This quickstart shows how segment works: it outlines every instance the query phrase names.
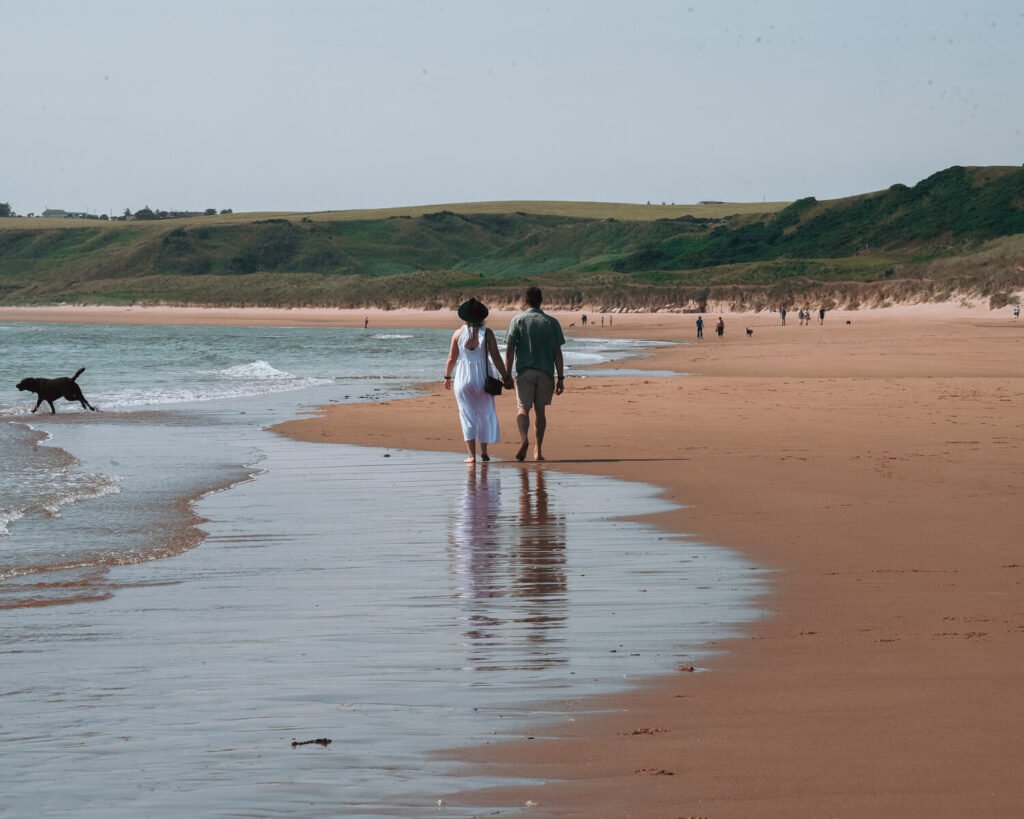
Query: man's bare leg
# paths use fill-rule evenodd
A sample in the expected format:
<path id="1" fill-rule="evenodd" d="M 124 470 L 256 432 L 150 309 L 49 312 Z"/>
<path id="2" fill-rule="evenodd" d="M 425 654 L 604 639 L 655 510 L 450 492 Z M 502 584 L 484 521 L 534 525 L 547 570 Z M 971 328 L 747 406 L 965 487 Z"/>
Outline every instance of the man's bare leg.
<path id="1" fill-rule="evenodd" d="M 481 454 L 481 460 L 486 462 L 490 460 L 487 447 L 488 447 L 488 443 L 481 442 L 480 446 Z"/>
<path id="2" fill-rule="evenodd" d="M 520 434 L 521 444 L 515 456 L 517 460 L 524 461 L 529 445 L 529 439 L 528 439 L 530 424 L 529 411 L 525 409 L 519 409 L 517 415 L 517 426 Z"/>
<path id="3" fill-rule="evenodd" d="M 542 454 L 542 447 L 544 435 L 546 428 L 546 408 L 540 404 L 535 405 L 536 415 L 536 422 L 535 426 L 536 444 L 534 452 L 534 461 L 540 461 L 545 460 Z"/>
<path id="4" fill-rule="evenodd" d="M 476 440 L 470 440 L 465 442 L 469 457 L 464 460 L 464 463 L 475 463 L 476 457 Z"/>

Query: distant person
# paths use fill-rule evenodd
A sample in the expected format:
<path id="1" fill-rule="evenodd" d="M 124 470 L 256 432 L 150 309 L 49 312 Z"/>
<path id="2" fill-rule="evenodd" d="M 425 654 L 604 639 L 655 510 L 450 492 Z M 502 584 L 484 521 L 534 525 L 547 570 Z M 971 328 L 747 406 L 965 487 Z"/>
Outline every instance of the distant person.
<path id="1" fill-rule="evenodd" d="M 584 313 L 581 317 L 581 324 L 584 328 L 587 324 L 587 317 Z"/>
<path id="2" fill-rule="evenodd" d="M 476 459 L 476 446 L 479 442 L 482 461 L 489 461 L 488 445 L 500 441 L 500 429 L 495 407 L 495 397 L 483 390 L 488 371 L 488 356 L 505 385 L 511 386 L 511 380 L 500 355 L 494 333 L 482 326 L 489 312 L 487 307 L 472 297 L 458 308 L 458 315 L 465 323 L 452 337 L 445 373 L 445 389 L 454 390 L 464 439 L 468 453 L 465 463 L 474 463 Z"/>
<path id="3" fill-rule="evenodd" d="M 368 316 L 364 318 L 364 330 L 368 328 L 368 325 L 369 321 Z"/>
<path id="4" fill-rule="evenodd" d="M 1014 305 L 1013 310 L 1013 315 L 1014 319 L 1018 319 L 1020 314 L 1020 306 L 1018 305 Z"/>
<path id="5" fill-rule="evenodd" d="M 824 308 L 823 307 L 819 309 L 819 324 L 823 324 L 826 312 Z"/>
<path id="6" fill-rule="evenodd" d="M 609 327 L 611 327 L 613 318 L 612 316 L 609 316 Z"/>
<path id="7" fill-rule="evenodd" d="M 515 363 L 515 385 L 517 405 L 517 425 L 522 444 L 516 454 L 517 460 L 524 460 L 529 447 L 530 409 L 536 410 L 534 461 L 543 461 L 542 447 L 546 428 L 546 408 L 555 396 L 564 392 L 564 366 L 561 348 L 565 341 L 559 321 L 541 311 L 542 293 L 538 287 L 529 287 L 523 296 L 528 309 L 512 318 L 506 337 L 505 369 L 511 375 Z"/>
<path id="8" fill-rule="evenodd" d="M 698 340 L 703 338 L 703 332 L 704 322 L 702 316 L 698 316 L 696 322 L 697 336 Z"/>
<path id="9" fill-rule="evenodd" d="M 719 337 L 723 337 L 725 324 L 724 319 L 720 316 L 716 324 L 716 332 Z"/>
<path id="10" fill-rule="evenodd" d="M 787 312 L 785 308 L 780 309 L 781 325 L 784 326 L 786 325 L 786 314 Z"/>
<path id="11" fill-rule="evenodd" d="M 605 321 L 603 314 L 600 319 L 601 326 L 603 329 Z"/>

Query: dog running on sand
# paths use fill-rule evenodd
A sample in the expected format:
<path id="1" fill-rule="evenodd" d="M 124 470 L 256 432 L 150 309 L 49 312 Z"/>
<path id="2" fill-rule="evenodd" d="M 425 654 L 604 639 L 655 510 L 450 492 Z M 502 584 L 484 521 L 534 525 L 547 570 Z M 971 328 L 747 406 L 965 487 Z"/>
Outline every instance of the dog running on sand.
<path id="1" fill-rule="evenodd" d="M 753 329 L 749 328 L 746 328 L 746 333 L 748 337 L 752 337 L 753 333 L 754 333 Z"/>
<path id="2" fill-rule="evenodd" d="M 53 401 L 59 398 L 63 398 L 68 401 L 79 401 L 85 409 L 97 411 L 85 398 L 76 380 L 86 368 L 82 367 L 72 377 L 46 378 L 36 378 L 30 377 L 22 379 L 17 385 L 18 390 L 34 392 L 39 396 L 36 405 L 30 412 L 35 413 L 44 400 L 48 403 L 51 409 L 51 413 L 56 414 Z"/>

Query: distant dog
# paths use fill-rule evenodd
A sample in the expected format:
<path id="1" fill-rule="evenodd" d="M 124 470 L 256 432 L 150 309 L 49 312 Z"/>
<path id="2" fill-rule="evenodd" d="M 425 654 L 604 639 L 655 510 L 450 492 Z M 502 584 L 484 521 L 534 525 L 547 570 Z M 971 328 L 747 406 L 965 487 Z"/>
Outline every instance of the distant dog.
<path id="1" fill-rule="evenodd" d="M 749 328 L 746 328 L 746 333 L 748 337 L 752 337 L 754 333 L 753 329 Z"/>
<path id="2" fill-rule="evenodd" d="M 34 392 L 39 396 L 36 406 L 32 409 L 32 413 L 36 412 L 43 401 L 47 402 L 51 409 L 51 413 L 56 414 L 53 401 L 60 398 L 70 401 L 79 401 L 85 409 L 97 411 L 85 398 L 80 388 L 76 382 L 77 377 L 86 369 L 82 367 L 72 377 L 48 378 L 24 378 L 17 385 L 18 390 Z"/>

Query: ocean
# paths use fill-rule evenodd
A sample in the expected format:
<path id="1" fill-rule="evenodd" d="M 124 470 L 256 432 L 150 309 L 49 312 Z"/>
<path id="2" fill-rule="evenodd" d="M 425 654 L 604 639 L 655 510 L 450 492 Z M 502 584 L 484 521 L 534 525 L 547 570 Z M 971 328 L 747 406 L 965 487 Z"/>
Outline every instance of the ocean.
<path id="1" fill-rule="evenodd" d="M 634 520 L 670 507 L 653 486 L 494 462 L 470 468 L 461 463 L 458 418 L 452 407 L 452 454 L 296 442 L 278 437 L 265 428 L 323 404 L 403 398 L 442 373 L 451 332 L 442 330 L 0 324 L 7 388 L 0 398 L 0 748 L 4 762 L 2 816 L 436 816 L 442 794 L 495 784 L 494 777 L 467 776 L 439 751 L 542 731 L 544 725 L 586 714 L 586 695 L 611 692 L 684 663 L 700 666 L 709 644 L 759 617 L 754 604 L 767 576 L 734 553 Z M 564 351 L 568 374 L 616 373 L 651 342 L 574 337 Z M 85 365 L 78 382 L 98 413 L 64 401 L 31 415 L 36 396 L 13 389 L 21 377 L 71 375 Z"/>

